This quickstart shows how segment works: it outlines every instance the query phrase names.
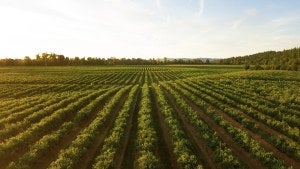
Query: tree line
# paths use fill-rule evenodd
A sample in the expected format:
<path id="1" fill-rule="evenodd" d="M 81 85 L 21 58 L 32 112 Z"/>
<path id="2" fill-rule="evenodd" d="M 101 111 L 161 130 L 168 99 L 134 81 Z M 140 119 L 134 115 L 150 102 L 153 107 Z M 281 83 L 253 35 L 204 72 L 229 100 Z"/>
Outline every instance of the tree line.
<path id="1" fill-rule="evenodd" d="M 233 57 L 225 59 L 219 60 L 220 65 L 221 64 L 229 64 L 244 65 L 245 70 L 246 69 L 263 69 L 284 70 L 297 70 L 299 69 L 300 59 L 300 48 L 295 48 L 287 50 L 286 50 L 275 52 L 277 51 L 268 51 L 250 55 L 245 56 Z"/>
<path id="2" fill-rule="evenodd" d="M 0 59 L 0 66 L 77 66 L 110 65 L 152 65 L 175 64 L 193 64 L 197 65 L 202 64 L 210 64 L 235 65 L 244 65 L 244 69 L 254 69 L 259 70 L 263 69 L 284 70 L 299 70 L 300 58 L 300 48 L 294 48 L 292 49 L 286 50 L 275 52 L 277 51 L 269 51 L 243 56 L 233 57 L 225 59 L 213 60 L 197 58 L 198 59 L 170 59 L 165 57 L 162 59 L 158 59 L 150 58 L 152 59 L 132 58 L 117 58 L 113 57 L 109 58 L 87 57 L 73 57 L 75 58 L 65 57 L 64 55 L 52 53 L 47 53 L 37 54 L 33 60 L 29 56 L 25 56 L 24 59 L 14 59 L 8 58 L 4 59 Z"/>
<path id="3" fill-rule="evenodd" d="M 117 58 L 113 57 L 109 58 L 87 57 L 73 57 L 75 58 L 66 57 L 63 55 L 52 53 L 43 53 L 35 55 L 35 59 L 31 59 L 29 56 L 25 56 L 24 59 L 14 59 L 8 58 L 4 59 L 0 59 L 0 66 L 85 66 L 92 65 L 90 66 L 97 65 L 151 65 L 174 64 L 209 64 L 210 62 L 208 59 L 204 61 L 201 59 L 167 59 L 169 58 L 158 59 L 150 58 L 152 59 L 132 58 Z"/>

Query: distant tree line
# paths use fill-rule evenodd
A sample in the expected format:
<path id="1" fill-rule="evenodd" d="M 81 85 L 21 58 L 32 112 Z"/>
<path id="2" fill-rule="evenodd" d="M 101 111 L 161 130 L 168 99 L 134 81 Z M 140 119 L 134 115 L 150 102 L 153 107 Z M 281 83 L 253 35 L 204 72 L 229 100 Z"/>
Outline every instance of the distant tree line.
<path id="1" fill-rule="evenodd" d="M 78 57 L 70 58 L 63 55 L 52 53 L 43 53 L 35 55 L 35 59 L 31 59 L 29 56 L 25 56 L 24 59 L 14 59 L 8 58 L 4 59 L 0 59 L 0 66 L 85 66 L 92 65 L 90 66 L 97 65 L 151 65 L 174 64 L 208 64 L 211 62 L 208 60 L 203 61 L 200 59 L 170 59 L 166 58 L 160 59 L 154 59 L 130 58 L 132 59 L 126 58 L 122 58 L 120 59 L 112 57 L 110 58 L 85 57 L 80 58 Z"/>
<path id="2" fill-rule="evenodd" d="M 208 58 L 204 60 L 200 58 L 196 59 L 170 59 L 166 58 L 160 59 L 156 59 L 128 58 L 117 58 L 113 57 L 109 58 L 87 57 L 78 57 L 70 58 L 63 55 L 52 53 L 47 53 L 37 54 L 33 60 L 29 56 L 25 56 L 24 59 L 14 59 L 8 58 L 4 59 L 0 59 L 0 66 L 77 66 L 110 65 L 152 65 L 175 64 L 193 64 L 197 65 L 202 64 L 209 64 L 240 65 L 244 65 L 244 69 L 254 69 L 258 70 L 263 69 L 286 70 L 299 70 L 300 58 L 300 48 L 292 48 L 294 49 L 285 50 L 277 52 L 275 51 L 270 51 L 249 55 L 217 60 L 210 61 Z"/>
<path id="3" fill-rule="evenodd" d="M 238 57 L 233 57 L 225 59 L 224 59 L 217 61 L 221 64 L 231 64 L 244 65 L 245 70 L 246 69 L 263 69 L 284 70 L 297 70 L 299 69 L 300 59 L 300 48 L 295 48 L 287 50 L 286 50 L 275 52 L 277 51 L 269 51 L 250 55 Z"/>

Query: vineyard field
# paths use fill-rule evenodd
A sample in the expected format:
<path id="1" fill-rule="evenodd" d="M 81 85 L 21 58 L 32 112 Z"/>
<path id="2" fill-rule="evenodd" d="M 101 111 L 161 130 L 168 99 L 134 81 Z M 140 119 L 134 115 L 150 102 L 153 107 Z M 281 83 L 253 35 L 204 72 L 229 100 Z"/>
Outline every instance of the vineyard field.
<path id="1" fill-rule="evenodd" d="M 0 67 L 0 169 L 42 169 L 46 168 L 57 169 L 100 169 L 104 168 L 129 169 L 221 169 L 225 168 L 238 169 L 249 168 L 258 169 L 262 168 L 279 169 L 291 168 L 300 169 L 300 71 L 266 70 L 243 70 L 242 66 L 206 65 L 179 65 L 141 66 L 85 66 L 11 67 Z"/>

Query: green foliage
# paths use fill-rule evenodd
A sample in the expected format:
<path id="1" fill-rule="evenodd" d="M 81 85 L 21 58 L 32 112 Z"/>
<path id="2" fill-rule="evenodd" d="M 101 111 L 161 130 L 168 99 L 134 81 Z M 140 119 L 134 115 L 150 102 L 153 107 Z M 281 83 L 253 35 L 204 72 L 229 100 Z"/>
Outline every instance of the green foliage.
<path id="1" fill-rule="evenodd" d="M 182 129 L 181 125 L 178 120 L 175 116 L 173 111 L 174 111 L 169 105 L 163 93 L 159 87 L 160 86 L 154 85 L 152 86 L 154 87 L 157 97 L 158 103 L 160 107 L 161 112 L 163 115 L 168 126 L 168 131 L 172 138 L 172 143 L 173 151 L 176 155 L 177 157 L 177 161 L 181 166 L 182 167 L 188 169 L 195 168 L 199 165 L 198 162 L 197 156 L 192 152 L 191 148 L 190 143 L 187 139 L 185 134 Z"/>
<path id="2" fill-rule="evenodd" d="M 120 147 L 125 139 L 124 134 L 128 131 L 129 127 L 134 126 L 133 132 L 135 140 L 129 144 L 134 152 L 131 165 L 135 168 L 163 168 L 165 160 L 160 159 L 160 151 L 157 146 L 161 140 L 171 144 L 164 150 L 173 153 L 176 163 L 182 168 L 202 168 L 201 154 L 202 150 L 195 138 L 198 138 L 204 151 L 208 151 L 211 161 L 219 168 L 248 168 L 243 163 L 245 156 L 239 158 L 229 141 L 223 138 L 224 134 L 240 148 L 267 168 L 287 168 L 289 164 L 300 160 L 299 132 L 300 122 L 300 92 L 299 88 L 300 74 L 296 71 L 270 70 L 242 71 L 241 66 L 225 66 L 221 65 L 191 66 L 186 65 L 152 66 L 76 67 L 48 67 L 53 64 L 47 60 L 47 67 L 0 67 L 0 164 L 2 168 L 37 168 L 45 158 L 55 153 L 57 158 L 52 161 L 50 168 L 73 168 L 80 163 L 82 159 L 92 151 L 91 147 L 95 142 L 96 138 L 103 138 L 91 163 L 94 168 L 113 168 L 118 160 L 116 155 L 121 151 Z M 109 128 L 105 128 L 107 132 L 101 132 L 110 116 L 114 118 Z M 45 54 L 37 58 L 45 64 L 44 60 L 51 58 Z M 33 64 L 33 60 L 26 58 L 28 65 Z M 159 139 L 158 134 L 168 134 Z M 155 119 L 152 115 L 158 115 L 160 119 Z M 156 133 L 163 127 L 163 133 Z M 281 157 L 290 158 L 284 162 Z M 278 64 L 278 69 L 286 68 Z M 219 131 L 220 127 L 224 129 L 225 133 Z M 266 65 L 257 63 L 265 69 Z M 254 63 L 249 69 L 254 69 Z M 154 126 L 158 124 L 164 126 Z"/>
<path id="3" fill-rule="evenodd" d="M 138 113 L 138 127 L 136 143 L 138 154 L 138 156 L 136 162 L 135 162 L 138 167 L 139 168 L 143 169 L 144 167 L 145 169 L 152 168 L 159 168 L 159 162 L 158 158 L 154 155 L 155 151 L 155 146 L 157 143 L 157 138 L 156 133 L 154 129 L 153 122 L 153 120 L 151 116 L 151 110 L 152 112 L 150 97 L 149 88 L 147 84 L 142 85 L 142 96 L 140 104 L 140 109 Z"/>
<path id="4" fill-rule="evenodd" d="M 154 156 L 152 152 L 146 151 L 147 152 L 142 152 L 138 159 L 137 160 L 137 168 L 140 169 L 158 169 L 160 168 L 160 164 L 159 161 L 156 156 Z"/>
<path id="5" fill-rule="evenodd" d="M 136 84 L 131 90 L 129 94 L 128 98 L 124 104 L 115 121 L 114 126 L 112 130 L 110 135 L 104 140 L 104 144 L 101 150 L 99 155 L 96 157 L 95 162 L 93 166 L 93 168 L 97 169 L 98 168 L 111 168 L 113 167 L 114 157 L 119 148 L 120 142 L 124 134 L 128 119 L 130 115 L 130 110 L 132 109 L 132 105 L 135 100 L 134 99 L 138 89 L 138 87 Z"/>
<path id="6" fill-rule="evenodd" d="M 130 86 L 128 86 L 118 91 L 117 93 L 111 101 L 98 113 L 96 118 L 91 122 L 89 126 L 85 128 L 69 146 L 67 149 L 65 149 L 59 153 L 58 158 L 50 164 L 49 168 L 72 168 L 74 167 L 76 163 L 78 163 L 81 157 L 87 150 L 88 146 L 92 143 L 99 131 L 100 126 L 104 123 L 107 117 L 118 103 L 122 95 L 128 90 Z"/>
<path id="7" fill-rule="evenodd" d="M 245 64 L 246 66 L 244 67 L 246 70 L 250 68 L 249 65 L 255 65 L 254 68 L 256 70 L 268 69 L 279 70 L 292 70 L 296 71 L 299 69 L 300 59 L 300 48 L 292 48 L 294 49 L 285 50 L 277 52 L 273 51 L 269 51 L 255 54 L 237 57 L 233 57 L 225 59 L 220 60 L 219 62 L 223 64 L 236 64 L 240 65 Z"/>
<path id="8" fill-rule="evenodd" d="M 209 147 L 216 151 L 216 153 L 214 157 L 219 164 L 227 169 L 230 165 L 230 168 L 244 168 L 244 167 L 232 153 L 229 148 L 226 147 L 224 143 L 223 144 L 216 134 L 206 123 L 201 120 L 197 114 L 197 112 L 192 109 L 185 101 L 180 95 L 179 93 L 174 90 L 169 86 L 165 84 L 161 85 L 169 91 L 174 97 L 176 101 L 176 102 L 184 111 L 185 109 L 184 114 L 186 114 L 188 118 L 190 123 L 196 128 L 206 143 Z M 206 108 L 205 104 L 201 104 L 199 100 L 194 97 L 192 93 L 190 93 L 184 89 L 180 88 L 177 84 L 173 83 L 172 86 L 187 95 L 194 101 L 196 101 L 199 107 L 205 109 L 207 109 Z"/>

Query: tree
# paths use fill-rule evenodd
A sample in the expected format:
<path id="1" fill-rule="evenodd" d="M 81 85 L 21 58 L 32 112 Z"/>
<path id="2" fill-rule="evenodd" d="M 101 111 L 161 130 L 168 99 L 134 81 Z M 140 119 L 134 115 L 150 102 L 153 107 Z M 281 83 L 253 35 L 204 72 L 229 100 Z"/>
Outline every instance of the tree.
<path id="1" fill-rule="evenodd" d="M 47 57 L 49 65 L 58 65 L 57 56 L 56 54 L 52 53 L 50 54 L 48 54 L 48 59 Z"/>
<path id="2" fill-rule="evenodd" d="M 24 60 L 24 65 L 27 66 L 32 65 L 32 61 L 30 57 L 29 56 L 25 56 L 23 62 Z"/>
<path id="3" fill-rule="evenodd" d="M 44 62 L 41 55 L 40 54 L 36 54 L 35 65 L 41 65 L 39 66 L 43 65 Z"/>
<path id="4" fill-rule="evenodd" d="M 74 64 L 76 65 L 80 65 L 80 58 L 79 57 L 75 57 L 73 61 Z"/>
<path id="5" fill-rule="evenodd" d="M 48 60 L 49 54 L 45 53 L 42 53 L 42 58 L 44 62 L 45 66 L 47 66 L 48 62 L 47 64 Z"/>
<path id="6" fill-rule="evenodd" d="M 258 53 L 252 55 L 248 55 L 241 57 L 234 57 L 220 60 L 220 63 L 231 64 L 240 64 L 259 65 L 263 65 L 265 69 L 286 70 L 298 70 L 298 66 L 295 66 L 295 62 L 296 63 L 300 61 L 300 48 L 292 48 L 294 49 L 285 50 L 277 52 L 274 51 L 270 51 Z M 256 66 L 255 66 L 254 68 L 260 68 Z"/>
<path id="7" fill-rule="evenodd" d="M 167 64 L 167 57 L 164 57 L 164 64 Z"/>
<path id="8" fill-rule="evenodd" d="M 57 61 L 59 65 L 65 65 L 66 63 L 65 64 L 65 59 L 64 55 L 58 55 L 57 57 Z"/>

